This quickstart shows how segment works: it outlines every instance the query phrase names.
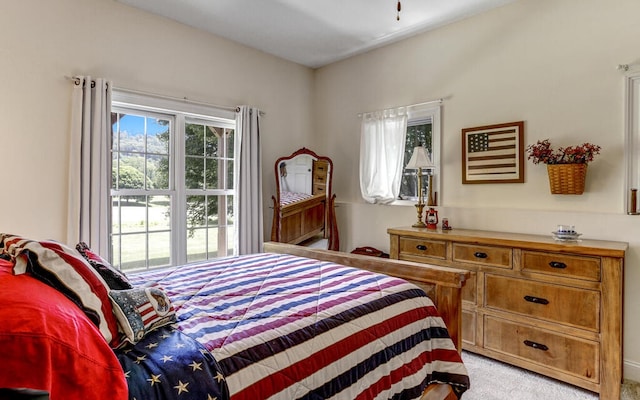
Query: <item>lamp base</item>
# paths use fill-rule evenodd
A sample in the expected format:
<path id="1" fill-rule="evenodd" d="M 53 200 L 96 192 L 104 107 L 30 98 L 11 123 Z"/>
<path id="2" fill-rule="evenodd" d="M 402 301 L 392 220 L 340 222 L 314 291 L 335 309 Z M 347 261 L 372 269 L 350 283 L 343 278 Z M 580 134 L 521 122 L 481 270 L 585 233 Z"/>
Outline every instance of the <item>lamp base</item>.
<path id="1" fill-rule="evenodd" d="M 427 226 L 422 220 L 422 215 L 425 204 L 421 202 L 416 204 L 415 205 L 417 213 L 418 221 L 412 225 L 412 227 L 417 228 L 424 228 Z"/>

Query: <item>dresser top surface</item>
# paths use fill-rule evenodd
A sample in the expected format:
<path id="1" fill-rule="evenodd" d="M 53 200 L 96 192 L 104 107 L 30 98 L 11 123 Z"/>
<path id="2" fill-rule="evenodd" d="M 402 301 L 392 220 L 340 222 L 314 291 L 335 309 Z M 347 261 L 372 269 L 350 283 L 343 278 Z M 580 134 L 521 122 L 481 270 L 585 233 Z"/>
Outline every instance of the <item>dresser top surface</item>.
<path id="1" fill-rule="evenodd" d="M 554 239 L 551 234 L 547 235 L 539 235 L 508 232 L 502 232 L 478 230 L 456 229 L 447 230 L 406 227 L 398 227 L 396 228 L 388 228 L 387 232 L 391 235 L 410 236 L 427 239 L 448 240 L 461 242 L 520 247 L 535 249 L 543 249 L 549 251 L 568 252 L 589 253 L 614 257 L 624 257 L 629 244 L 624 242 L 586 239 L 582 239 L 575 241 L 559 241 Z"/>

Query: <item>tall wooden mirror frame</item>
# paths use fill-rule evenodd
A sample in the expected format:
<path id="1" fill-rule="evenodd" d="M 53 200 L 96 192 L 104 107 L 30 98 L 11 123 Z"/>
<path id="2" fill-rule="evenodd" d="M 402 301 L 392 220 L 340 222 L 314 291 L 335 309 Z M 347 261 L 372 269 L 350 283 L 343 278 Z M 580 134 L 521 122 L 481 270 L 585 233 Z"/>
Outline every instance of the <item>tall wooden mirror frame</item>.
<path id="1" fill-rule="evenodd" d="M 332 192 L 333 162 L 329 157 L 320 156 L 311 150 L 303 147 L 290 155 L 278 158 L 274 166 L 274 174 L 276 181 L 276 195 L 272 197 L 274 210 L 271 237 L 271 241 L 294 244 L 300 244 L 315 237 L 321 237 L 327 240 L 327 249 L 332 250 L 339 250 L 339 238 L 335 212 L 335 196 Z M 312 160 L 311 164 L 308 168 L 308 178 L 310 189 L 309 198 L 284 204 L 281 197 L 284 185 L 282 179 L 287 167 L 292 165 L 301 158 Z M 298 190 L 303 193 L 307 190 Z"/>

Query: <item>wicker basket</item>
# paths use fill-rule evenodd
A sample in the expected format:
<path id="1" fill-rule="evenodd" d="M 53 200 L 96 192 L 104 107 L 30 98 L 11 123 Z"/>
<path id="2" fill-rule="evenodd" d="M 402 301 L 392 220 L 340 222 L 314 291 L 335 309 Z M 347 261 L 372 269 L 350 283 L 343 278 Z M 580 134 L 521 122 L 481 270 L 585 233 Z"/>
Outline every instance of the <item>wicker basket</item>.
<path id="1" fill-rule="evenodd" d="M 587 164 L 548 164 L 547 168 L 549 179 L 550 189 L 552 194 L 573 194 L 578 195 L 583 194 L 587 169 Z"/>

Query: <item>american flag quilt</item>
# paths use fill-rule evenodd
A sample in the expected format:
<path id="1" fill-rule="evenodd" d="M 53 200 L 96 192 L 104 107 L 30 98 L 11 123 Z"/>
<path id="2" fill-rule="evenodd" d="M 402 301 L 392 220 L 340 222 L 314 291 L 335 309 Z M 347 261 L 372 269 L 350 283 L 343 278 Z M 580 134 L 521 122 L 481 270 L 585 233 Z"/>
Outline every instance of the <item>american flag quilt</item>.
<path id="1" fill-rule="evenodd" d="M 129 400 L 149 400 L 153 399 L 162 400 L 183 399 L 222 400 L 230 398 L 224 378 L 216 361 L 210 353 L 198 342 L 171 326 L 165 326 L 153 331 L 132 347 L 116 350 L 116 354 L 123 368 L 129 389 Z"/>
<path id="2" fill-rule="evenodd" d="M 135 287 L 154 280 L 164 287 L 176 310 L 177 330 L 195 341 L 209 352 L 217 362 L 211 368 L 214 374 L 219 370 L 223 376 L 217 378 L 226 385 L 219 398 L 227 388 L 231 400 L 279 399 L 283 400 L 304 399 L 419 399 L 426 385 L 437 382 L 450 383 L 459 397 L 469 386 L 468 375 L 443 322 L 430 299 L 417 287 L 403 280 L 337 264 L 288 255 L 263 253 L 215 260 L 173 268 L 128 275 Z M 197 397 L 181 396 L 174 387 L 178 399 L 193 399 Z"/>

